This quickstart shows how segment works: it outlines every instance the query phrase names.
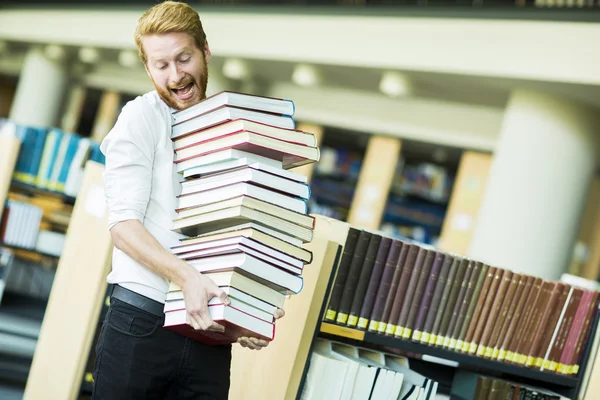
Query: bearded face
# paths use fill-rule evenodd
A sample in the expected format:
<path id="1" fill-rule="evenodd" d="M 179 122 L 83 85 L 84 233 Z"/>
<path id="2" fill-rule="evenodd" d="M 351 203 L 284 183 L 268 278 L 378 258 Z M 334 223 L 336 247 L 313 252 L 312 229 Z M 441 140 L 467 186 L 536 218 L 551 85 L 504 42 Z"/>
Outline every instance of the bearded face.
<path id="1" fill-rule="evenodd" d="M 179 32 L 157 35 L 150 35 L 143 38 L 142 43 L 147 59 L 146 69 L 161 99 L 168 105 L 174 109 L 181 110 L 196 104 L 205 98 L 208 78 L 208 70 L 207 65 L 210 59 L 210 51 L 207 43 L 204 49 L 199 49 L 190 34 Z"/>

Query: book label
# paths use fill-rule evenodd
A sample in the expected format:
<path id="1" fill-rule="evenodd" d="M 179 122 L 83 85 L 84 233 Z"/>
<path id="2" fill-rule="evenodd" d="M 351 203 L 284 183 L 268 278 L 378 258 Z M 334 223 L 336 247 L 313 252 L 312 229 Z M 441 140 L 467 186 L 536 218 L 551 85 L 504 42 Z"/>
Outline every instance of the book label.
<path id="1" fill-rule="evenodd" d="M 390 325 L 387 325 L 385 333 L 389 335 L 394 335 L 394 333 L 396 330 L 396 326 L 392 324 L 388 324 Z"/>
<path id="2" fill-rule="evenodd" d="M 325 319 L 331 321 L 335 321 L 336 317 L 336 311 L 329 309 L 328 309 L 326 313 Z"/>
<path id="3" fill-rule="evenodd" d="M 535 367 L 537 368 L 541 368 L 544 362 L 544 360 L 542 358 L 538 357 L 535 360 Z"/>
<path id="4" fill-rule="evenodd" d="M 454 349 L 456 345 L 456 339 L 452 338 L 451 340 L 450 338 L 449 344 L 449 348 Z"/>
<path id="5" fill-rule="evenodd" d="M 385 334 L 387 331 L 387 323 L 383 322 L 380 322 L 377 331 L 380 333 Z"/>
<path id="6" fill-rule="evenodd" d="M 477 350 L 477 344 L 473 342 L 470 344 L 469 351 L 467 352 L 471 353 L 475 353 Z"/>
<path id="7" fill-rule="evenodd" d="M 395 327 L 394 335 L 397 336 L 402 337 L 402 332 L 403 334 L 404 327 L 398 326 Z"/>
<path id="8" fill-rule="evenodd" d="M 348 319 L 348 325 L 352 327 L 355 327 L 357 325 L 358 321 L 358 316 L 350 316 Z"/>
<path id="9" fill-rule="evenodd" d="M 512 351 L 508 351 L 507 350 L 506 355 L 504 359 L 510 362 L 511 361 L 512 361 L 514 357 L 514 353 Z"/>
<path id="10" fill-rule="evenodd" d="M 348 315 L 343 313 L 339 313 L 337 316 L 336 322 L 337 322 L 341 324 L 346 324 L 348 320 Z"/>
<path id="11" fill-rule="evenodd" d="M 461 351 L 466 353 L 468 352 L 470 347 L 470 343 L 466 342 L 464 342 L 462 346 Z"/>
<path id="12" fill-rule="evenodd" d="M 566 371 L 566 365 L 561 363 L 559 363 L 557 368 L 557 372 L 561 373 L 565 373 Z"/>
<path id="13" fill-rule="evenodd" d="M 492 354 L 491 358 L 493 359 L 497 359 L 498 356 L 500 351 L 498 350 L 500 349 L 494 348 L 492 352 Z"/>
<path id="14" fill-rule="evenodd" d="M 431 335 L 429 333 L 425 332 L 423 332 L 421 336 L 421 337 L 420 341 L 424 343 L 429 343 L 430 337 Z"/>
<path id="15" fill-rule="evenodd" d="M 359 318 L 357 326 L 362 329 L 366 329 L 369 323 L 369 320 L 365 318 Z"/>
<path id="16" fill-rule="evenodd" d="M 406 339 L 410 338 L 412 331 L 412 329 L 406 328 L 405 327 L 402 333 L 402 338 Z"/>
<path id="17" fill-rule="evenodd" d="M 480 356 L 484 356 L 485 352 L 485 350 L 484 346 L 480 346 L 482 345 L 478 346 L 476 353 L 476 355 L 482 357 Z"/>
<path id="18" fill-rule="evenodd" d="M 572 368 L 571 373 L 574 374 L 578 374 L 579 369 L 579 365 L 574 365 Z"/>
<path id="19" fill-rule="evenodd" d="M 379 326 L 379 322 L 377 321 L 370 321 L 369 326 L 369 330 L 372 331 L 378 331 Z"/>
<path id="20" fill-rule="evenodd" d="M 451 338 L 449 337 L 444 337 L 444 340 L 442 346 L 444 347 L 448 347 L 450 344 Z"/>
<path id="21" fill-rule="evenodd" d="M 418 331 L 414 331 L 412 337 L 412 339 L 417 341 L 421 341 L 422 333 L 423 332 Z"/>
<path id="22" fill-rule="evenodd" d="M 558 367 L 558 363 L 554 361 L 550 361 L 547 369 L 548 369 L 552 371 L 556 371 Z"/>
<path id="23" fill-rule="evenodd" d="M 432 334 L 428 343 L 431 345 L 435 345 L 437 342 L 437 338 L 438 336 L 434 334 Z"/>
<path id="24" fill-rule="evenodd" d="M 454 348 L 455 349 L 458 351 L 462 351 L 460 350 L 462 349 L 464 345 L 464 341 L 460 340 L 457 340 L 456 344 Z"/>
<path id="25" fill-rule="evenodd" d="M 573 374 L 573 372 L 574 366 L 570 365 L 566 368 L 566 373 L 569 375 Z"/>
<path id="26" fill-rule="evenodd" d="M 442 346 L 446 338 L 443 336 L 438 336 L 436 341 L 436 345 L 438 346 Z"/>
<path id="27" fill-rule="evenodd" d="M 518 361 L 517 362 L 522 365 L 526 363 L 527 359 L 527 355 L 520 355 L 519 353 L 518 357 Z"/>
<path id="28" fill-rule="evenodd" d="M 498 360 L 502 360 L 501 361 L 505 359 L 507 355 L 507 351 L 503 349 L 499 351 L 498 356 Z"/>
<path id="29" fill-rule="evenodd" d="M 533 356 L 527 356 L 526 358 L 525 365 L 529 367 L 533 365 L 535 361 L 535 360 Z"/>
<path id="30" fill-rule="evenodd" d="M 484 346 L 484 357 L 487 358 L 491 358 L 493 354 L 493 348 Z"/>

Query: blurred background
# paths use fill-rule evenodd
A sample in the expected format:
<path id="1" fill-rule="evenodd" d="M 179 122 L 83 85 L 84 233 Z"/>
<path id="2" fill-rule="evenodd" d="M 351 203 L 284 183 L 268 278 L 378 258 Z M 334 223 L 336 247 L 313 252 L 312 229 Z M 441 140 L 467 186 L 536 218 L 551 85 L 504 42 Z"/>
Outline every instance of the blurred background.
<path id="1" fill-rule="evenodd" d="M 596 281 L 600 270 L 600 136 L 597 112 L 600 105 L 600 55 L 596 38 L 600 37 L 600 2 L 593 0 L 316 0 L 293 1 L 188 1 L 200 13 L 211 49 L 208 95 L 229 89 L 294 100 L 296 126 L 318 136 L 322 160 L 307 171 L 312 189 L 310 212 L 481 259 L 491 263 L 553 279 L 566 272 Z M 2 0 L 0 4 L 0 118 L 24 125 L 14 171 L 0 170 L 9 181 L 0 199 L 5 205 L 0 233 L 0 378 L 10 396 L 21 397 L 75 201 L 80 190 L 85 160 L 104 161 L 97 147 L 129 100 L 154 89 L 137 55 L 132 35 L 139 15 L 156 1 L 103 0 L 76 3 Z M 44 154 L 55 151 L 53 174 Z M 8 159 L 12 153 L 7 146 L 0 148 L 0 158 Z"/>

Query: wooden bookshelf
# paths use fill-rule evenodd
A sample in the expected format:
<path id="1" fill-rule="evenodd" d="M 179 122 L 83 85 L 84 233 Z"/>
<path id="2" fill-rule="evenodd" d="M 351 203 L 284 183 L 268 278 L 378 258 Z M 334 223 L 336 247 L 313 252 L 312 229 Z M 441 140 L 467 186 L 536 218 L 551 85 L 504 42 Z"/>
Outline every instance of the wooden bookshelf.
<path id="1" fill-rule="evenodd" d="M 76 201 L 68 231 L 62 256 L 60 258 L 31 367 L 24 396 L 25 400 L 42 398 L 75 399 L 79 396 L 80 388 L 87 359 L 102 306 L 105 299 L 106 285 L 105 279 L 110 267 L 110 257 L 112 249 L 112 242 L 107 227 L 107 215 L 102 182 L 103 166 L 90 161 L 86 164 L 84 177 L 80 193 Z"/>

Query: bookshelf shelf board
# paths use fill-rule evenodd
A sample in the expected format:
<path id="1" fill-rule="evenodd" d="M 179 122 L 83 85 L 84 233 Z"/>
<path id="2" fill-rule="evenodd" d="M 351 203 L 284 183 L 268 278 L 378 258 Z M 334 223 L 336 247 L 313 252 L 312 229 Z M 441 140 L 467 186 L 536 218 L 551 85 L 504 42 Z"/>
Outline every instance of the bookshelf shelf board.
<path id="1" fill-rule="evenodd" d="M 53 198 L 61 200 L 65 204 L 70 205 L 74 205 L 76 198 L 59 193 L 43 189 L 38 188 L 34 186 L 18 182 L 13 180 L 11 183 L 10 191 L 16 192 L 30 196 L 47 197 Z"/>
<path id="2" fill-rule="evenodd" d="M 421 344 L 410 341 L 388 336 L 367 332 L 323 322 L 320 328 L 321 333 L 360 341 L 367 344 L 382 346 L 416 354 L 429 356 L 458 363 L 460 368 L 472 370 L 477 370 L 494 374 L 499 373 L 550 384 L 558 387 L 573 388 L 578 385 L 578 379 L 574 377 L 563 376 L 513 365 L 493 360 L 489 360 L 444 349 Z"/>
<path id="3" fill-rule="evenodd" d="M 22 247 L 4 243 L 0 241 L 0 248 L 2 247 L 14 250 L 23 251 L 33 253 L 46 257 L 57 260 L 61 257 L 52 254 L 44 253 L 46 252 L 41 252 L 35 249 Z"/>

